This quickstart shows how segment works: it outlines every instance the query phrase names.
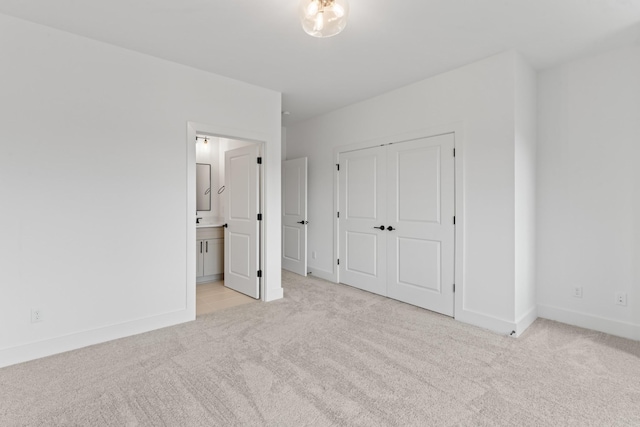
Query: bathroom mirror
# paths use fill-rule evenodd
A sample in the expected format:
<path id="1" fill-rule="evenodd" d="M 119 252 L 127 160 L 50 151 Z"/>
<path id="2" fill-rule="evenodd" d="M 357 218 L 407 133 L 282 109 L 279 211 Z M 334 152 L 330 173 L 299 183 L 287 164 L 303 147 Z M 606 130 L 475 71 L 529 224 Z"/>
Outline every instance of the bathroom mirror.
<path id="1" fill-rule="evenodd" d="M 196 211 L 211 211 L 211 164 L 196 163 Z"/>

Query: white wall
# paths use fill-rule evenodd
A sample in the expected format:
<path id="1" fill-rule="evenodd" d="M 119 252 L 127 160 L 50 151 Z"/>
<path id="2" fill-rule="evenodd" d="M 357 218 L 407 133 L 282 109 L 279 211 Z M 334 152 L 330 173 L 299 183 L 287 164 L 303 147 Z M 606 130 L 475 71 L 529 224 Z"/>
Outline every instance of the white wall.
<path id="1" fill-rule="evenodd" d="M 537 318 L 536 299 L 535 267 L 536 211 L 536 177 L 537 113 L 536 108 L 537 88 L 537 78 L 535 70 L 519 55 L 516 60 L 515 121 L 515 149 L 514 154 L 515 168 L 515 306 L 516 332 L 519 334 Z"/>
<path id="2" fill-rule="evenodd" d="M 193 319 L 195 315 L 195 264 L 186 260 L 195 260 L 195 220 L 195 196 L 192 206 L 187 207 L 187 184 L 192 185 L 196 177 L 187 178 L 187 159 L 195 161 L 195 148 L 191 140 L 187 145 L 187 121 L 209 124 L 215 129 L 225 129 L 228 136 L 242 135 L 246 128 L 265 142 L 267 248 L 266 257 L 267 300 L 281 296 L 280 273 L 280 205 L 281 111 L 280 94 L 243 83 L 23 21 L 0 15 L 0 49 L 2 56 L 0 95 L 0 256 L 0 366 Z M 31 324 L 30 309 L 42 308 L 45 322 Z"/>
<path id="3" fill-rule="evenodd" d="M 640 340 L 640 166 L 640 47 L 635 46 L 576 61 L 539 73 L 539 117 L 538 222 L 537 275 L 539 316 Z M 627 292 L 629 306 L 623 307 L 614 304 L 615 292 Z M 583 298 L 572 297 L 574 286 L 583 287 Z"/>
<path id="4" fill-rule="evenodd" d="M 286 154 L 287 156 L 286 149 L 286 127 L 282 127 L 281 134 L 282 147 L 280 148 L 282 149 L 281 154 L 281 160 L 286 160 Z"/>
<path id="5" fill-rule="evenodd" d="M 516 329 L 515 286 L 515 190 L 516 74 L 532 74 L 520 63 L 521 59 L 516 52 L 507 52 L 388 93 L 287 128 L 287 158 L 309 157 L 309 208 L 308 245 L 309 253 L 317 252 L 317 260 L 309 259 L 309 268 L 313 274 L 334 280 L 336 276 L 333 227 L 334 209 L 333 175 L 335 168 L 333 154 L 334 147 L 384 138 L 402 139 L 402 134 L 458 129 L 456 140 L 458 176 L 462 181 L 457 184 L 462 193 L 461 205 L 457 205 L 457 230 L 464 234 L 464 252 L 459 260 L 461 275 L 456 278 L 456 318 L 505 333 Z M 526 99 L 533 103 L 536 97 L 523 97 L 520 101 L 523 107 Z"/>

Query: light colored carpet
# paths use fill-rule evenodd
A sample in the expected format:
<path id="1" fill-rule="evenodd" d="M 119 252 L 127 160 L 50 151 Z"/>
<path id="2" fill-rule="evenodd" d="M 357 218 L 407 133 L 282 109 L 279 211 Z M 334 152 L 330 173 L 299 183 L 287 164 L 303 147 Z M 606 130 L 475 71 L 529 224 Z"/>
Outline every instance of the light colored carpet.
<path id="1" fill-rule="evenodd" d="M 559 426 L 640 426 L 640 343 L 540 319 L 519 339 L 500 336 L 415 307 L 344 286 L 283 272 L 284 299 L 276 302 L 243 305 L 200 317 L 195 322 L 98 345 L 0 370 L 0 425 L 162 426 L 318 426 L 341 425 L 372 426 L 449 426 Z"/>

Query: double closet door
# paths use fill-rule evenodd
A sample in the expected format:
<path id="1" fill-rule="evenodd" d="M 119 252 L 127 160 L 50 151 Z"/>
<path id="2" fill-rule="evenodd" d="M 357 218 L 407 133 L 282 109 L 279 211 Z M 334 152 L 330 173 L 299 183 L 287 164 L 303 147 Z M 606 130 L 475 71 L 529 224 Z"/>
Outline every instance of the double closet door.
<path id="1" fill-rule="evenodd" d="M 340 255 L 339 278 L 342 283 L 450 316 L 454 316 L 454 245 L 455 237 L 454 214 L 454 134 L 437 136 L 342 153 L 339 157 L 339 249 Z"/>

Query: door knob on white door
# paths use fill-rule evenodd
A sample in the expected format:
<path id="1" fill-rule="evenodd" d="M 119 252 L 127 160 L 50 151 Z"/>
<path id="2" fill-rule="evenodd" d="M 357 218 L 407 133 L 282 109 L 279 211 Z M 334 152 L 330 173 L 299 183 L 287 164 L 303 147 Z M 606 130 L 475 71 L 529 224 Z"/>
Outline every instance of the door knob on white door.
<path id="1" fill-rule="evenodd" d="M 296 223 L 304 225 L 308 224 L 308 221 L 302 220 L 304 221 L 299 221 Z"/>
<path id="2" fill-rule="evenodd" d="M 385 227 L 386 226 L 382 225 L 378 227 L 373 226 L 375 227 L 372 228 L 381 230 L 383 231 L 385 228 Z"/>

